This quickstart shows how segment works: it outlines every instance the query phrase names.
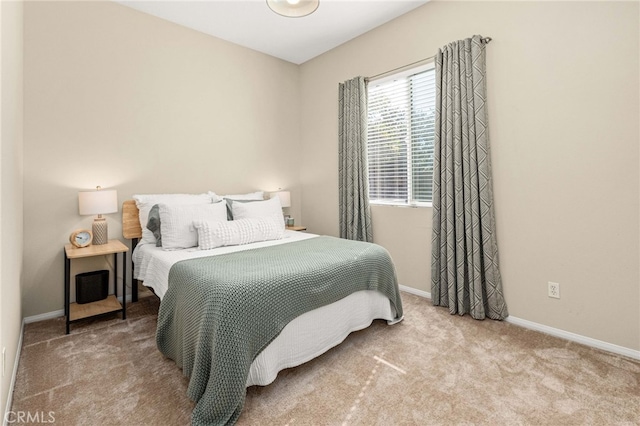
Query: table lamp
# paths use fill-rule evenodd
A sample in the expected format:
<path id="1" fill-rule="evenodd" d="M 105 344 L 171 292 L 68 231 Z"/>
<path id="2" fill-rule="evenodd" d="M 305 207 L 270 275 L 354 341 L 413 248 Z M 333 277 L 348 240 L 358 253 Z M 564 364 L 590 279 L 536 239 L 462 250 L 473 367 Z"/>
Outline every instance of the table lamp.
<path id="1" fill-rule="evenodd" d="M 278 197 L 280 199 L 280 203 L 282 208 L 287 208 L 291 206 L 291 198 L 290 191 L 279 191 L 274 193 L 274 195 Z"/>
<path id="2" fill-rule="evenodd" d="M 101 215 L 118 212 L 117 199 L 117 190 L 104 190 L 98 185 L 95 191 L 87 191 L 79 192 L 78 196 L 79 204 L 79 215 L 98 215 L 94 220 L 92 228 L 93 238 L 93 245 L 99 245 L 108 243 L 108 228 L 106 219 Z"/>

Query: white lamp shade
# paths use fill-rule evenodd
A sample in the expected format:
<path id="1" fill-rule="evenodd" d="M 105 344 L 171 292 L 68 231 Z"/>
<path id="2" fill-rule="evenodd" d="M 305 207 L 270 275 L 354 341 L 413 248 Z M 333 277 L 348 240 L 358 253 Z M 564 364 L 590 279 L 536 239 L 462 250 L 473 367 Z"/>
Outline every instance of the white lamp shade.
<path id="1" fill-rule="evenodd" d="M 282 16 L 289 17 L 293 17 L 293 18 L 306 16 L 316 11 L 319 5 L 319 0 L 265 0 L 272 11 Z"/>
<path id="2" fill-rule="evenodd" d="M 97 190 L 93 191 L 79 192 L 78 196 L 79 204 L 79 215 L 99 215 L 103 214 L 114 213 L 118 211 L 117 198 L 117 190 Z"/>
<path id="3" fill-rule="evenodd" d="M 291 206 L 291 196 L 289 191 L 278 191 L 272 196 L 277 196 L 280 200 L 281 207 L 286 208 Z"/>

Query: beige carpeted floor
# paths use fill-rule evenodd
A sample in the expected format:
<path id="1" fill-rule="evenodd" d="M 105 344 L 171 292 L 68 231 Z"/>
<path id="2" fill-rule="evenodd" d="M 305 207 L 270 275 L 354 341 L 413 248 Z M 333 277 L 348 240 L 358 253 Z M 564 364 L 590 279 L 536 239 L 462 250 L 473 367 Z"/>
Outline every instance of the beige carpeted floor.
<path id="1" fill-rule="evenodd" d="M 473 320 L 467 317 L 451 316 L 446 309 L 433 307 L 428 300 L 404 293 L 405 321 L 393 327 L 377 320 L 368 329 L 351 334 L 342 344 L 307 364 L 281 372 L 275 382 L 267 387 L 249 387 L 244 411 L 238 423 L 244 425 L 569 425 L 640 425 L 640 362 L 596 350 L 502 322 Z M 13 412 L 40 413 L 41 418 L 51 415 L 59 425 L 188 425 L 193 404 L 186 396 L 187 380 L 171 360 L 164 359 L 156 348 L 154 336 L 158 302 L 154 295 L 130 306 L 126 322 L 114 316 L 72 325 L 72 333 L 65 337 L 63 317 L 26 325 L 20 361 L 13 399 Z"/>

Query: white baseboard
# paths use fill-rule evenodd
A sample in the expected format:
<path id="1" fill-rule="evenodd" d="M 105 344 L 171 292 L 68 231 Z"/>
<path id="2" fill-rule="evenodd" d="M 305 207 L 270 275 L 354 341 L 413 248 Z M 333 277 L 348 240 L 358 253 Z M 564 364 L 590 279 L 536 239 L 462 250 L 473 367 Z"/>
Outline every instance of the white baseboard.
<path id="1" fill-rule="evenodd" d="M 10 384 L 8 391 L 7 400 L 3 418 L 3 425 L 6 426 L 8 425 L 8 420 L 9 416 L 7 415 L 11 410 L 13 399 L 13 395 L 14 389 L 19 363 L 20 358 L 23 339 L 25 321 L 23 319 L 21 326 L 21 328 L 14 361 L 14 367 L 12 373 Z"/>
<path id="2" fill-rule="evenodd" d="M 570 332 L 515 317 L 510 316 L 505 319 L 506 322 L 526 328 L 585 345 L 627 357 L 640 360 L 640 351 L 605 342 Z M 400 290 L 409 293 L 431 299 L 431 294 L 427 292 L 409 287 L 400 285 Z"/>
<path id="3" fill-rule="evenodd" d="M 62 316 L 64 316 L 64 309 L 51 312 L 36 315 L 27 317 L 26 316 L 23 320 L 24 324 L 27 324 L 41 321 L 56 318 Z"/>
<path id="4" fill-rule="evenodd" d="M 578 343 L 631 358 L 640 360 L 640 351 L 628 348 L 602 341 L 577 334 L 515 317 L 509 315 L 505 321 L 522 327 L 530 329 Z"/>
<path id="5" fill-rule="evenodd" d="M 431 294 L 428 292 L 410 287 L 399 285 L 399 289 L 402 291 L 422 297 L 431 299 Z"/>

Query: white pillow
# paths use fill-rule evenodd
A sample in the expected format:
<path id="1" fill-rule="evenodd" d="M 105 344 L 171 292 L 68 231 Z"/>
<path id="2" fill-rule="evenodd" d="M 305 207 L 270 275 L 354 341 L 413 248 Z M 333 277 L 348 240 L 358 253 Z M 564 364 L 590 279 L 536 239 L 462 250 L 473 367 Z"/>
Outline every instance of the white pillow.
<path id="1" fill-rule="evenodd" d="M 268 217 L 273 218 L 279 221 L 280 225 L 284 228 L 284 219 L 281 205 L 279 197 L 275 197 L 264 201 L 257 201 L 249 203 L 232 203 L 231 207 L 232 211 L 232 215 L 234 220 L 249 218 L 264 217 Z"/>
<path id="2" fill-rule="evenodd" d="M 198 245 L 198 234 L 193 225 L 193 221 L 222 222 L 227 222 L 226 211 L 226 202 L 219 202 L 211 204 L 195 204 L 191 205 L 181 204 L 158 204 L 160 218 L 163 250 L 176 250 L 194 247 Z"/>
<path id="3" fill-rule="evenodd" d="M 213 202 L 211 194 L 215 195 L 215 193 L 204 193 L 202 194 L 148 194 L 134 195 L 133 198 L 139 211 L 139 219 L 142 232 L 140 243 L 156 244 L 156 239 L 153 234 L 147 227 L 149 212 L 154 205 L 162 203 L 169 204 L 204 204 Z"/>
<path id="4" fill-rule="evenodd" d="M 226 195 L 218 196 L 221 198 L 235 200 L 260 200 L 258 201 L 264 200 L 264 192 L 262 191 L 258 191 L 256 192 L 244 194 L 238 194 Z"/>
<path id="5" fill-rule="evenodd" d="M 192 223 L 197 230 L 198 236 L 198 250 L 206 250 L 223 246 L 240 245 L 262 241 L 281 239 L 284 234 L 284 229 L 280 221 L 273 217 L 262 217 L 260 218 L 249 218 L 225 222 L 195 221 Z"/>
<path id="6" fill-rule="evenodd" d="M 207 194 L 211 197 L 213 203 L 217 202 L 223 199 L 222 197 L 218 195 L 214 192 L 209 190 Z"/>

